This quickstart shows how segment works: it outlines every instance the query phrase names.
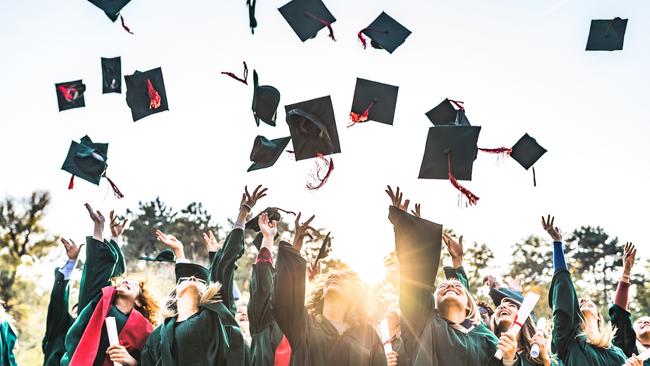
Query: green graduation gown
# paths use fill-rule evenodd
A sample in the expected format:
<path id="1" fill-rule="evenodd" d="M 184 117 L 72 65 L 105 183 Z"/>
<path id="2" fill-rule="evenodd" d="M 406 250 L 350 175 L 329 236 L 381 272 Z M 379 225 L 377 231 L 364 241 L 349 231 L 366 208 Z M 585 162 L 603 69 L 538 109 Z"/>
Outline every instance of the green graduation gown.
<path id="1" fill-rule="evenodd" d="M 566 366 L 619 366 L 624 364 L 627 358 L 620 348 L 613 345 L 607 349 L 596 347 L 588 343 L 586 336 L 581 333 L 581 314 L 575 289 L 569 273 L 566 269 L 560 269 L 555 272 L 549 292 L 549 303 L 553 311 L 552 351 L 556 353 Z"/>
<path id="2" fill-rule="evenodd" d="M 17 336 L 9 322 L 0 319 L 0 366 L 17 366 L 16 362 L 15 357 L 13 353 L 13 349 L 15 345 L 17 340 Z"/>
<path id="3" fill-rule="evenodd" d="M 55 281 L 51 293 L 47 316 L 46 326 L 46 330 L 42 344 L 42 349 L 44 356 L 44 366 L 59 366 L 62 357 L 65 352 L 64 342 L 67 333 L 74 320 L 68 310 L 69 305 L 68 301 L 69 295 L 68 280 L 64 280 L 64 276 L 57 267 L 55 270 Z"/>
<path id="4" fill-rule="evenodd" d="M 613 340 L 613 344 L 621 349 L 627 357 L 631 357 L 633 354 L 638 355 L 639 353 L 637 346 L 637 340 L 631 319 L 631 314 L 626 310 L 613 303 L 609 310 L 609 313 L 612 325 L 617 329 Z M 650 366 L 650 359 L 644 361 L 644 366 Z"/>
<path id="5" fill-rule="evenodd" d="M 214 254 L 210 264 L 211 277 L 211 281 L 220 283 L 222 287 L 220 291 L 221 296 L 221 300 L 226 307 L 231 311 L 233 315 L 236 314 L 236 305 L 233 294 L 234 282 L 234 277 L 237 266 L 236 265 L 237 260 L 243 255 L 245 249 L 244 242 L 244 231 L 240 228 L 234 228 L 228 235 L 225 240 L 222 248 Z"/>
<path id="6" fill-rule="evenodd" d="M 326 319 L 321 316 L 317 317 L 308 314 L 305 304 L 305 286 L 306 260 L 299 255 L 289 244 L 281 243 L 279 249 L 276 265 L 276 279 L 272 298 L 273 308 L 273 316 L 290 343 L 292 351 L 292 365 L 303 366 L 323 366 L 327 365 L 346 366 L 386 366 L 386 359 L 382 343 L 373 327 L 368 324 L 351 328 L 342 334 Z"/>
<path id="7" fill-rule="evenodd" d="M 440 316 L 435 309 L 433 294 L 435 287 L 435 280 L 440 258 L 441 240 L 431 235 L 441 235 L 442 227 L 391 206 L 389 210 L 389 220 L 394 224 L 396 250 L 400 268 L 400 292 L 401 330 L 406 352 L 410 364 L 428 366 L 452 366 L 501 365 L 501 361 L 493 357 L 496 351 L 497 337 L 482 323 L 476 325 L 467 333 L 462 332 Z"/>

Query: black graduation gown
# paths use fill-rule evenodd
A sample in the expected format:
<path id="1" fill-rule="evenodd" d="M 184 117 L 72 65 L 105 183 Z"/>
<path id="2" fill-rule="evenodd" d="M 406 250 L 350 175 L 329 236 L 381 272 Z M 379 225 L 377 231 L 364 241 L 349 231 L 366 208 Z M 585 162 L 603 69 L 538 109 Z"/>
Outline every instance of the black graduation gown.
<path id="1" fill-rule="evenodd" d="M 631 319 L 631 314 L 626 310 L 613 303 L 609 310 L 609 313 L 612 325 L 617 329 L 613 340 L 613 344 L 621 349 L 627 357 L 631 357 L 633 354 L 638 356 L 639 352 L 637 346 L 637 340 Z M 644 361 L 644 366 L 650 366 L 650 359 Z"/>
<path id="2" fill-rule="evenodd" d="M 220 283 L 222 287 L 220 292 L 221 296 L 221 300 L 226 307 L 234 314 L 236 314 L 236 305 L 233 294 L 235 269 L 237 268 L 236 263 L 243 254 L 245 249 L 244 244 L 244 231 L 240 228 L 234 228 L 228 235 L 225 240 L 222 248 L 214 254 L 210 264 L 211 277 L 211 281 Z"/>
<path id="3" fill-rule="evenodd" d="M 345 366 L 386 366 L 386 359 L 382 343 L 373 327 L 369 324 L 348 329 L 345 333 L 341 334 L 328 320 L 321 316 L 317 317 L 308 314 L 305 304 L 305 286 L 306 260 L 287 243 L 281 243 L 279 249 L 276 265 L 276 279 L 272 298 L 273 308 L 273 315 L 280 328 L 287 337 L 292 349 L 292 365 L 305 366 L 324 366 L 328 365 Z"/>
<path id="4" fill-rule="evenodd" d="M 51 292 L 46 323 L 46 329 L 42 344 L 42 349 L 44 356 L 44 366 L 59 366 L 61 358 L 65 352 L 64 340 L 67 333 L 74 320 L 68 310 L 69 305 L 68 301 L 69 295 L 68 280 L 64 280 L 64 276 L 57 267 L 55 270 L 55 281 Z"/>

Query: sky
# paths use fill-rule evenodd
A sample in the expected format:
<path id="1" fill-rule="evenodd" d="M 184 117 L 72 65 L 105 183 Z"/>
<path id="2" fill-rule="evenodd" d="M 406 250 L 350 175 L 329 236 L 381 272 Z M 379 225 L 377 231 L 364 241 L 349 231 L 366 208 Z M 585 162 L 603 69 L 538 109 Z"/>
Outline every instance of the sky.
<path id="1" fill-rule="evenodd" d="M 497 255 L 496 265 L 507 263 L 514 243 L 532 234 L 544 236 L 539 217 L 548 213 L 556 215 L 556 223 L 566 232 L 582 225 L 599 225 L 621 240 L 636 242 L 643 257 L 650 256 L 646 232 L 650 162 L 647 139 L 650 134 L 646 109 L 650 92 L 650 52 L 645 35 L 650 34 L 650 3 L 645 1 L 561 0 L 352 1 L 329 0 L 325 3 L 337 19 L 333 26 L 338 41 L 332 43 L 325 30 L 302 44 L 277 10 L 285 1 L 258 1 L 256 35 L 250 35 L 245 1 L 208 1 L 134 0 L 121 11 L 134 36 L 127 33 L 88 1 L 0 1 L 0 79 L 4 85 L 0 90 L 0 196 L 22 197 L 37 189 L 51 191 L 52 203 L 44 223 L 51 233 L 81 240 L 93 230 L 82 203 L 89 202 L 105 212 L 115 208 L 119 213 L 157 196 L 177 209 L 198 200 L 222 223 L 236 215 L 244 185 L 264 184 L 270 191 L 254 211 L 273 205 L 317 216 L 313 225 L 333 230 L 335 254 L 369 279 L 379 277 L 383 258 L 393 247 L 392 228 L 387 218 L 389 200 L 384 192 L 386 184 L 399 185 L 413 202 L 421 202 L 423 216 L 465 235 L 466 241 L 486 242 Z M 472 181 L 462 183 L 481 198 L 477 206 L 468 208 L 458 206 L 458 194 L 447 180 L 417 180 L 430 121 L 423 114 L 446 98 L 464 101 L 471 124 L 482 126 L 479 147 L 511 146 L 527 132 L 549 151 L 536 163 L 537 185 L 533 188 L 532 175 L 509 158 L 498 164 L 494 156 L 480 154 L 475 162 Z M 333 100 L 342 152 L 333 156 L 336 170 L 324 188 L 313 193 L 304 187 L 313 161 L 295 162 L 285 153 L 272 168 L 246 173 L 254 137 L 260 134 L 272 139 L 289 135 L 282 106 L 327 95 Z M 170 110 L 133 122 L 123 94 L 101 94 L 100 57 L 122 56 L 122 74 L 162 67 Z M 67 191 L 69 175 L 60 169 L 70 142 L 88 134 L 95 142 L 109 142 L 108 172 L 127 198 L 116 200 L 104 179 L 99 187 L 78 179 L 73 191 Z M 371 122 L 346 129 L 356 77 L 400 86 L 394 126 Z M 355 36 L 384 10 L 413 32 L 393 54 L 370 48 L 364 50 Z M 618 17 L 629 18 L 623 52 L 584 52 L 590 20 Z M 282 92 L 277 126 L 256 126 L 250 110 L 253 68 L 258 71 L 261 83 L 275 86 Z M 54 83 L 80 79 L 87 85 L 86 108 L 58 112 Z M 221 74 L 223 70 L 240 74 L 244 59 L 252 70 L 248 87 Z"/>

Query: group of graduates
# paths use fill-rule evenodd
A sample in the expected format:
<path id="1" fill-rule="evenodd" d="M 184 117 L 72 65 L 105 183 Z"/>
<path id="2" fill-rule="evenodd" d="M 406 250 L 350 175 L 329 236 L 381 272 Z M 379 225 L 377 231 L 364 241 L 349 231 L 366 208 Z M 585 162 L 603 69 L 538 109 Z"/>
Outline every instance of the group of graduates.
<path id="1" fill-rule="evenodd" d="M 552 217 L 542 218 L 542 225 L 552 239 L 554 274 L 548 296 L 553 312 L 551 333 L 536 328 L 532 315 L 525 319 L 516 318 L 525 296 L 519 289 L 503 287 L 492 276 L 485 280 L 494 306 L 474 301 L 463 265 L 463 241 L 442 233 L 442 226 L 420 217 L 420 205 L 409 211 L 409 202 L 400 190 L 387 187 L 390 203 L 388 217 L 394 228 L 396 252 L 400 270 L 399 306 L 385 307 L 382 312 L 370 311 L 376 301 L 368 287 L 352 270 L 320 273 L 316 266 L 309 266 L 300 251 L 314 216 L 302 223 L 297 215 L 293 243 L 279 241 L 274 261 L 277 232 L 276 218 L 265 210 L 255 219 L 262 239 L 250 279 L 250 295 L 246 309 L 237 306 L 234 295 L 234 275 L 237 261 L 245 252 L 244 233 L 247 218 L 258 201 L 266 195 L 267 189 L 259 186 L 251 193 L 245 188 L 234 226 L 220 247 L 213 235 L 203 236 L 209 251 L 209 268 L 190 262 L 185 258 L 182 241 L 158 230 L 155 237 L 174 253 L 176 283 L 165 302 L 160 303 L 148 292 L 147 282 L 128 277 L 120 240 L 127 223 L 110 214 L 110 239 L 104 237 L 106 218 L 86 204 L 94 229 L 84 245 L 77 246 L 73 241 L 62 239 L 69 260 L 55 271 L 56 279 L 52 290 L 43 345 L 45 366 L 99 366 L 122 365 L 164 366 L 215 365 L 395 366 L 412 365 L 451 366 L 513 365 L 634 366 L 650 365 L 640 354 L 650 348 L 650 317 L 642 317 L 633 322 L 627 309 L 630 275 L 635 260 L 636 248 L 626 243 L 623 255 L 623 273 L 609 311 L 611 322 L 606 322 L 593 302 L 576 294 L 563 252 L 562 237 Z M 15 365 L 12 350 L 16 337 L 9 321 L 1 322 L 0 366 Z M 77 304 L 70 313 L 68 304 L 69 280 L 83 246 L 86 250 Z M 451 256 L 453 266 L 444 268 L 445 278 L 436 279 L 443 242 Z M 112 336 L 106 318 L 115 320 L 117 341 Z M 378 324 L 381 318 L 387 319 L 388 337 Z M 510 330 L 514 323 L 522 328 L 516 333 Z"/>

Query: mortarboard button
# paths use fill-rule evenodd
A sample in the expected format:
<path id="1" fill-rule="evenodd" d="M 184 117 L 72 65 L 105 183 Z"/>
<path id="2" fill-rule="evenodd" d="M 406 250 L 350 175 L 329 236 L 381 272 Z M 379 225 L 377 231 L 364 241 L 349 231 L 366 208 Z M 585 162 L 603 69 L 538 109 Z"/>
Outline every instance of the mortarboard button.
<path id="1" fill-rule="evenodd" d="M 331 24 L 337 20 L 330 12 L 321 0 L 293 0 L 278 9 L 282 15 L 297 35 L 298 35 L 302 42 L 315 37 L 320 30 L 327 26 L 329 32 L 329 36 L 332 40 L 336 41 Z"/>
<path id="2" fill-rule="evenodd" d="M 372 47 L 379 49 L 384 49 L 392 54 L 406 39 L 412 32 L 406 28 L 383 11 L 369 26 L 363 29 L 357 34 L 365 50 L 366 46 L 366 41 L 363 36 L 363 33 L 370 38 Z"/>

